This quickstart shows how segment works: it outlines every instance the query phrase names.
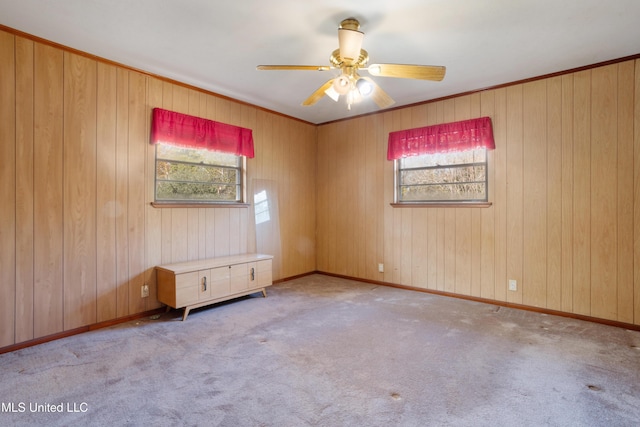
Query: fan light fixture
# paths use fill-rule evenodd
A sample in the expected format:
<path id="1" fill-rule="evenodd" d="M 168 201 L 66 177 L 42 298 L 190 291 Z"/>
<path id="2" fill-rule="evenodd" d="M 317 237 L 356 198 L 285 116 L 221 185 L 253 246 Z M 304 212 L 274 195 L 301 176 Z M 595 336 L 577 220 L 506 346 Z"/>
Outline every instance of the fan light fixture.
<path id="1" fill-rule="evenodd" d="M 373 92 L 373 85 L 368 81 L 362 78 L 359 78 L 356 83 L 356 87 L 361 95 L 365 97 L 369 95 Z"/>
<path id="2" fill-rule="evenodd" d="M 337 102 L 341 96 L 345 96 L 348 109 L 351 109 L 351 105 L 361 101 L 363 97 L 370 96 L 373 101 L 380 108 L 387 108 L 394 104 L 394 100 L 370 77 L 360 77 L 359 70 L 366 71 L 372 76 L 439 81 L 444 78 L 446 68 L 441 66 L 398 64 L 381 63 L 368 65 L 369 59 L 368 52 L 362 48 L 364 34 L 360 30 L 360 25 L 357 19 L 352 17 L 343 20 L 338 29 L 339 48 L 334 50 L 330 56 L 328 65 L 258 65 L 257 70 L 292 70 L 319 71 L 340 70 L 340 75 L 328 80 L 312 93 L 302 104 L 306 106 L 314 105 L 325 95 Z"/>
<path id="3" fill-rule="evenodd" d="M 351 105 L 360 102 L 365 97 L 370 96 L 374 89 L 373 83 L 359 76 L 355 73 L 352 75 L 342 74 L 333 80 L 333 83 L 323 92 L 337 103 L 341 95 L 346 95 L 346 101 L 348 109 L 351 109 Z"/>
<path id="4" fill-rule="evenodd" d="M 351 88 L 351 82 L 348 75 L 342 74 L 341 76 L 337 77 L 334 81 L 332 86 L 335 91 L 340 95 L 345 95 Z"/>
<path id="5" fill-rule="evenodd" d="M 335 102 L 337 102 L 339 99 L 340 95 L 333 87 L 333 85 L 329 86 L 330 87 L 323 92 L 328 96 Z"/>

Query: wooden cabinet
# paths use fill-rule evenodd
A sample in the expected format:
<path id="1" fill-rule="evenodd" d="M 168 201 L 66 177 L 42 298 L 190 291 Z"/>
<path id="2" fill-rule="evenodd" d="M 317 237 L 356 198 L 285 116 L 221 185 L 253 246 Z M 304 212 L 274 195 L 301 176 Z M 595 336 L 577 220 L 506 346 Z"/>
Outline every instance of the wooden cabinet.
<path id="1" fill-rule="evenodd" d="M 171 308 L 184 308 L 183 321 L 187 318 L 188 314 L 191 309 L 242 296 L 261 291 L 266 298 L 266 288 L 272 284 L 272 256 L 261 254 L 244 254 L 157 266 L 158 300 Z"/>

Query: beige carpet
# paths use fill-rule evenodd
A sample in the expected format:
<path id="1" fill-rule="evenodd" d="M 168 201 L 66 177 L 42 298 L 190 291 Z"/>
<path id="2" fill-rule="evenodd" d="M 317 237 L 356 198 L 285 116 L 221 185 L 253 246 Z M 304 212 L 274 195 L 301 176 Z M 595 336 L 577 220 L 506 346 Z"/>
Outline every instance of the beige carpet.
<path id="1" fill-rule="evenodd" d="M 640 426 L 640 333 L 608 326 L 317 275 L 313 275 L 272 286 L 268 298 L 252 297 L 193 311 L 183 323 L 179 311 L 63 339 L 0 356 L 0 425 L 28 425 L 281 426 Z"/>

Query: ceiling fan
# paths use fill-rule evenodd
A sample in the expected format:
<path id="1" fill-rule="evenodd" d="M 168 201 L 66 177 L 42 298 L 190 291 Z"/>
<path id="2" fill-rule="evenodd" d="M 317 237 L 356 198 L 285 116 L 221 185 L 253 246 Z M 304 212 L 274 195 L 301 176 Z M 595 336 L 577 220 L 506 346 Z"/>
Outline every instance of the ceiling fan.
<path id="1" fill-rule="evenodd" d="M 356 18 L 347 18 L 341 22 L 338 32 L 339 49 L 334 50 L 330 57 L 330 65 L 324 66 L 302 65 L 258 65 L 257 70 L 285 70 L 326 71 L 334 69 L 340 70 L 340 75 L 327 81 L 304 101 L 301 105 L 309 106 L 314 104 L 325 95 L 337 102 L 342 94 L 346 97 L 346 102 L 349 110 L 351 105 L 361 101 L 365 97 L 370 96 L 379 108 L 387 108 L 396 102 L 369 77 L 361 77 L 359 71 L 367 71 L 370 75 L 376 76 L 441 81 L 444 77 L 446 68 L 442 66 L 414 65 L 402 64 L 372 64 L 367 66 L 369 59 L 368 52 L 361 48 L 364 36 L 363 32 L 359 31 L 360 23 Z"/>

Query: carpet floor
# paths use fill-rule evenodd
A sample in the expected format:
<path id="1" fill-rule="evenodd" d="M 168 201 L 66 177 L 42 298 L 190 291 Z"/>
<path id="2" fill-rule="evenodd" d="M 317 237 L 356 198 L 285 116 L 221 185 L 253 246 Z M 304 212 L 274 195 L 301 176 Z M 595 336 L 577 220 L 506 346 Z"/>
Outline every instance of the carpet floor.
<path id="1" fill-rule="evenodd" d="M 178 310 L 0 355 L 0 425 L 94 426 L 184 426 L 640 426 L 640 332 L 593 323 L 319 275 L 312 275 L 271 286 L 267 298 L 252 296 L 192 311 L 184 323 Z"/>

